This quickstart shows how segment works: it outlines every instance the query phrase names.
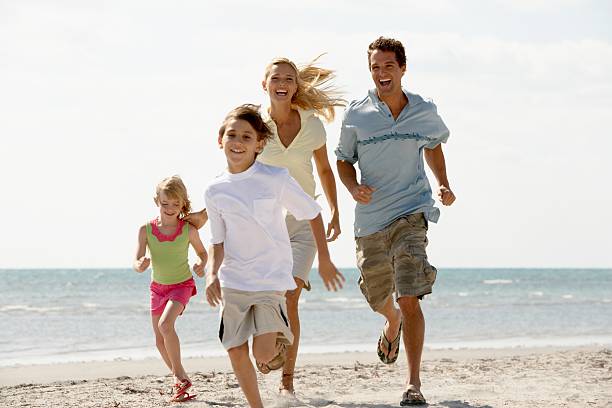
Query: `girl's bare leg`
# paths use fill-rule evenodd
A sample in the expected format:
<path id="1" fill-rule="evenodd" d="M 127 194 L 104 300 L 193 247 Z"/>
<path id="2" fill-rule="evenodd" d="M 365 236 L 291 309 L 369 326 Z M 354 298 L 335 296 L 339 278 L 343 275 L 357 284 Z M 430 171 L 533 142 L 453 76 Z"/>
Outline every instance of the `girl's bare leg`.
<path id="1" fill-rule="evenodd" d="M 189 378 L 182 365 L 180 347 L 180 341 L 175 330 L 175 322 L 177 318 L 184 309 L 184 306 L 179 302 L 170 299 L 167 304 L 165 309 L 159 321 L 158 327 L 163 337 L 165 346 L 169 360 L 170 360 L 172 371 L 176 378 L 181 381 Z"/>
<path id="2" fill-rule="evenodd" d="M 172 373 L 172 364 L 166 350 L 164 339 L 159 329 L 159 321 L 162 315 L 151 315 L 152 324 L 155 336 L 156 342 L 156 346 L 164 362 L 167 366 Z"/>

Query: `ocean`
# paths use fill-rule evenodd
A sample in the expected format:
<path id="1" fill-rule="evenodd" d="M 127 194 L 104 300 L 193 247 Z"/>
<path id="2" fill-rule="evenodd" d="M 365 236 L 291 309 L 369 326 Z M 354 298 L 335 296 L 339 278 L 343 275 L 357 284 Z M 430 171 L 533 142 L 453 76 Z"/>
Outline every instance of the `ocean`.
<path id="1" fill-rule="evenodd" d="M 594 345 L 612 346 L 612 269 L 461 269 L 440 268 L 433 294 L 421 301 L 426 320 L 426 349 L 534 347 Z M 0 366 L 9 366 L 48 363 L 134 359 L 157 357 L 149 314 L 149 273 L 139 274 L 127 269 L 0 269 Z M 312 271 L 312 292 L 303 292 L 300 309 L 302 332 L 300 351 L 304 353 L 355 351 L 374 351 L 384 319 L 370 310 L 357 286 L 358 274 L 357 269 L 341 269 L 347 280 L 344 290 L 327 293 L 316 271 Z M 178 319 L 177 330 L 182 343 L 183 357 L 225 355 L 217 337 L 219 312 L 208 305 L 203 294 L 205 280 L 197 278 L 198 295 L 192 299 L 183 316 Z"/>

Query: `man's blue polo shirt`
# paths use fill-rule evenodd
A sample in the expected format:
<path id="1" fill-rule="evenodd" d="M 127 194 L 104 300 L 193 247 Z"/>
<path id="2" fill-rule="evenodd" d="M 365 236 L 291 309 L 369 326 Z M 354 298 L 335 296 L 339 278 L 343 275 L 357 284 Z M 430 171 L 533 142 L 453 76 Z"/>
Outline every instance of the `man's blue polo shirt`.
<path id="1" fill-rule="evenodd" d="M 449 138 L 449 131 L 438 114 L 436 107 L 432 102 L 426 102 L 418 95 L 404 92 L 408 99 L 408 103 L 395 120 L 389 108 L 379 98 L 375 89 L 369 91 L 368 96 L 361 100 L 351 102 L 344 115 L 339 143 L 335 151 L 338 160 L 346 161 L 352 164 L 358 162 L 361 175 L 360 183 L 375 188 L 370 204 L 364 205 L 357 203 L 355 213 L 355 237 L 366 236 L 381 230 L 403 215 L 422 212 L 429 221 L 437 222 L 440 212 L 434 205 L 431 188 L 424 169 L 423 148 L 432 149 Z"/>

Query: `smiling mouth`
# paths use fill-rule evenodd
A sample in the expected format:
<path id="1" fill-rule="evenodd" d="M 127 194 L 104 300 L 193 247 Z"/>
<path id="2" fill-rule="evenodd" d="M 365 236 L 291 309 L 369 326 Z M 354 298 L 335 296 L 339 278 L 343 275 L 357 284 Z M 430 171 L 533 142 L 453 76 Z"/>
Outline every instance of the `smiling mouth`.
<path id="1" fill-rule="evenodd" d="M 245 150 L 230 149 L 231 152 L 233 153 L 240 154 L 245 152 Z"/>
<path id="2" fill-rule="evenodd" d="M 276 93 L 276 95 L 281 96 L 286 96 L 288 93 L 288 91 L 284 90 L 277 90 Z"/>
<path id="3" fill-rule="evenodd" d="M 390 86 L 391 82 L 391 79 L 386 79 L 384 80 L 379 80 L 379 84 L 384 87 Z"/>

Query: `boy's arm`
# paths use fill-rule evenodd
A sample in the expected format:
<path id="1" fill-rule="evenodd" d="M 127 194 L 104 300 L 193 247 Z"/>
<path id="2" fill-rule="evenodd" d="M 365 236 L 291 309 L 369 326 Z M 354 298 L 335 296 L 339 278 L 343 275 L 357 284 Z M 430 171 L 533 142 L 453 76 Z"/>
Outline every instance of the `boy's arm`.
<path id="1" fill-rule="evenodd" d="M 192 225 L 197 229 L 202 228 L 208 220 L 208 216 L 206 208 L 205 208 L 198 212 L 193 212 L 186 215 L 183 219 L 185 221 Z"/>
<path id="2" fill-rule="evenodd" d="M 150 263 L 150 258 L 145 257 L 146 253 L 147 239 L 146 226 L 143 225 L 139 230 L 138 243 L 136 255 L 135 259 L 133 263 L 133 268 L 135 271 L 140 273 L 145 271 L 149 267 Z"/>
<path id="3" fill-rule="evenodd" d="M 193 267 L 194 272 L 200 277 L 203 277 L 206 263 L 208 258 L 207 252 L 201 240 L 197 229 L 193 228 L 189 228 L 189 237 L 190 243 L 194 249 L 200 260 L 196 262 Z"/>
<path id="4" fill-rule="evenodd" d="M 427 163 L 435 177 L 439 186 L 438 197 L 443 205 L 449 206 L 454 202 L 456 198 L 449 185 L 446 170 L 445 160 L 441 144 L 439 144 L 432 149 L 424 148 L 424 155 Z"/>
<path id="5" fill-rule="evenodd" d="M 223 242 L 219 244 L 213 244 L 211 249 L 209 247 L 210 256 L 208 261 L 209 263 L 208 273 L 206 277 L 206 296 L 208 303 L 212 306 L 216 306 L 221 303 L 221 290 L 218 276 L 218 272 L 224 257 L 224 249 Z"/>
<path id="6" fill-rule="evenodd" d="M 317 248 L 318 254 L 318 260 L 319 264 L 318 269 L 321 277 L 327 290 L 331 290 L 335 291 L 342 288 L 345 278 L 337 269 L 330 259 L 322 218 L 319 213 L 314 219 L 310 220 L 310 224 Z"/>

